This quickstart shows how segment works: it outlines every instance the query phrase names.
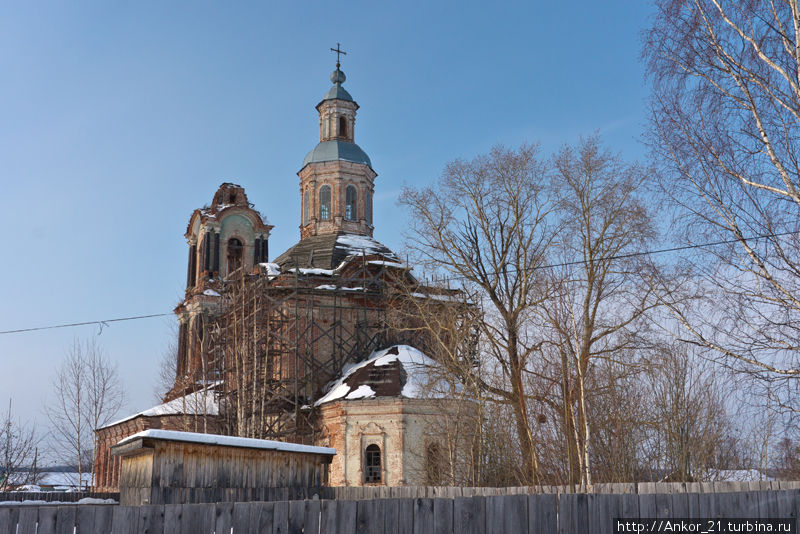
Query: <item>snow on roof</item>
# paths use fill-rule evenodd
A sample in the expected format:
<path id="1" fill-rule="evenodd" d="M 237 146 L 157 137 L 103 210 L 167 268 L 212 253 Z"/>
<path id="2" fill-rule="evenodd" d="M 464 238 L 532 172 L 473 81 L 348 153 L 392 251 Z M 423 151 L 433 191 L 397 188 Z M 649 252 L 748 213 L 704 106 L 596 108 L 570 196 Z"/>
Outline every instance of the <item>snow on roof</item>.
<path id="1" fill-rule="evenodd" d="M 117 445 L 121 445 L 142 438 L 160 439 L 164 440 L 248 448 L 313 454 L 336 455 L 336 448 L 313 446 L 259 439 L 179 431 L 150 429 L 132 435 L 121 440 Z"/>
<path id="2" fill-rule="evenodd" d="M 279 275 L 281 271 L 280 267 L 277 263 L 268 262 L 258 264 L 265 269 L 268 276 L 275 276 Z"/>
<path id="3" fill-rule="evenodd" d="M 51 486 L 68 488 L 69 487 L 77 487 L 78 485 L 79 473 L 70 471 L 59 472 L 53 471 L 42 472 L 39 482 L 39 486 Z M 88 487 L 91 483 L 91 472 L 83 472 L 81 475 L 82 487 Z"/>
<path id="4" fill-rule="evenodd" d="M 376 397 L 377 395 L 373 388 L 365 384 L 360 384 L 356 387 L 348 383 L 348 378 L 352 377 L 356 372 L 370 365 L 377 367 L 386 366 L 396 362 L 400 364 L 405 372 L 405 382 L 400 393 L 403 397 L 412 398 L 419 398 L 422 394 L 429 379 L 427 370 L 435 365 L 434 361 L 417 349 L 407 345 L 397 345 L 386 349 L 373 352 L 365 361 L 343 367 L 343 375 L 337 380 L 331 383 L 327 394 L 315 402 L 316 406 L 341 399 L 350 400 Z"/>
<path id="5" fill-rule="evenodd" d="M 395 259 L 398 259 L 396 255 L 385 247 L 385 246 L 376 240 L 368 236 L 353 234 L 339 234 L 336 242 L 348 255 L 378 254 Z"/>
<path id="6" fill-rule="evenodd" d="M 116 425 L 135 418 L 141 416 L 184 415 L 219 415 L 219 406 L 213 390 L 217 383 L 195 392 L 179 397 L 168 402 L 153 407 L 124 418 L 105 425 L 99 428 L 104 428 Z"/>
<path id="7" fill-rule="evenodd" d="M 309 275 L 318 275 L 333 276 L 334 271 L 330 269 L 314 268 L 300 268 L 298 269 L 292 268 L 288 269 L 287 268 L 287 272 L 292 272 L 299 271 L 300 274 Z"/>
<path id="8" fill-rule="evenodd" d="M 392 267 L 401 269 L 405 269 L 407 268 L 405 264 L 399 262 L 395 262 L 382 260 L 371 260 L 366 263 L 373 265 L 380 265 L 388 267 Z"/>

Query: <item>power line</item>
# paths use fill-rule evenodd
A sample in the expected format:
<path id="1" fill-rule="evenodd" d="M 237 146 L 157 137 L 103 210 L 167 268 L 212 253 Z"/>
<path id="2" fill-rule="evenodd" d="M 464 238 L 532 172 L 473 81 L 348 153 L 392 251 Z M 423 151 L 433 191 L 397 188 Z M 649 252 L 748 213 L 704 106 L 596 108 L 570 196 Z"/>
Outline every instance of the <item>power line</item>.
<path id="1" fill-rule="evenodd" d="M 65 324 L 28 328 L 4 331 L 0 331 L 0 334 L 7 334 L 27 332 L 43 330 L 65 328 L 90 325 L 98 325 L 102 329 L 103 326 L 108 326 L 108 323 L 135 320 L 174 315 L 171 313 L 163 313 L 159 314 L 154 314 L 119 318 L 91 321 Z"/>
<path id="2" fill-rule="evenodd" d="M 777 233 L 773 233 L 704 243 L 680 246 L 662 249 L 634 252 L 616 255 L 598 259 L 597 262 L 616 260 L 642 256 L 689 250 L 722 245 L 739 243 L 743 241 L 752 241 L 769 238 L 781 237 L 800 233 L 800 230 L 796 230 Z M 585 262 L 581 260 L 541 265 L 536 265 L 526 269 L 523 272 L 533 271 L 542 269 L 580 265 Z M 464 275 L 455 275 L 448 278 L 451 279 L 469 279 Z M 513 273 L 519 270 L 515 268 L 508 269 L 508 273 Z M 500 273 L 493 271 L 488 271 L 487 274 L 499 275 Z"/>
<path id="3" fill-rule="evenodd" d="M 680 246 L 662 249 L 621 254 L 602 259 L 599 261 L 608 261 L 650 255 L 682 251 L 728 244 L 734 244 L 743 241 L 750 241 L 799 234 L 800 230 L 766 234 L 698 244 Z M 162 313 L 83 322 L 1 331 L 0 335 L 54 329 L 93 325 L 98 325 L 101 329 L 109 323 L 167 316 L 172 316 L 172 313 Z M 578 260 L 567 262 L 533 266 L 527 270 L 531 271 L 542 269 L 580 265 L 583 261 Z M 468 279 L 462 275 L 450 276 L 450 279 Z M 508 272 L 514 272 L 518 269 L 512 269 Z M 495 271 L 490 274 L 500 274 Z"/>

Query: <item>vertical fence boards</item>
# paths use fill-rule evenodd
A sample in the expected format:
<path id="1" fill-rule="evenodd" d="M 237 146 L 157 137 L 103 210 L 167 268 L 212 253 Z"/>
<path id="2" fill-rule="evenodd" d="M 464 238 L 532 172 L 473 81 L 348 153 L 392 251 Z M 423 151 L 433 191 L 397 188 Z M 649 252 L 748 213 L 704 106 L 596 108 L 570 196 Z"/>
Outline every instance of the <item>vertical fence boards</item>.
<path id="1" fill-rule="evenodd" d="M 545 534 L 552 533 L 557 531 L 557 494 L 542 494 L 540 495 L 528 495 L 529 504 L 528 529 L 529 534 Z"/>
<path id="2" fill-rule="evenodd" d="M 587 494 L 578 493 L 574 494 L 562 494 L 558 500 L 558 528 L 557 532 L 560 534 L 570 534 L 582 532 L 589 532 L 588 511 L 588 498 Z"/>
<path id="3" fill-rule="evenodd" d="M 454 499 L 454 513 L 453 532 L 464 534 L 478 534 L 484 532 L 486 522 L 485 513 L 485 499 L 478 497 L 458 497 Z"/>
<path id="4" fill-rule="evenodd" d="M 137 524 L 137 532 L 144 534 L 161 534 L 164 530 L 165 511 L 163 505 L 146 505 L 140 507 Z"/>
<path id="5" fill-rule="evenodd" d="M 215 503 L 215 532 L 218 534 L 230 534 L 233 523 L 233 503 L 226 502 Z"/>
<path id="6" fill-rule="evenodd" d="M 305 502 L 297 500 L 288 502 L 289 506 L 288 530 L 289 534 L 302 534 L 305 530 Z"/>
<path id="7" fill-rule="evenodd" d="M 39 508 L 37 534 L 56 534 L 58 507 L 52 506 L 44 506 Z"/>
<path id="8" fill-rule="evenodd" d="M 56 522 L 56 534 L 71 534 L 75 531 L 77 511 L 75 506 L 59 506 L 58 508 Z M 80 527 L 76 530 L 83 532 Z"/>
<path id="9" fill-rule="evenodd" d="M 384 525 L 384 513 L 386 500 L 361 500 L 357 502 L 357 516 L 355 532 L 358 534 L 369 534 L 375 531 L 375 525 Z"/>
<path id="10" fill-rule="evenodd" d="M 438 533 L 447 534 L 453 533 L 453 519 L 454 521 L 453 512 L 453 498 L 437 498 L 433 500 L 433 504 L 434 532 Z"/>
<path id="11" fill-rule="evenodd" d="M 304 502 L 304 533 L 319 533 L 323 531 L 320 528 L 321 502 L 317 499 L 313 499 Z"/>
<path id="12" fill-rule="evenodd" d="M 337 534 L 354 534 L 356 526 L 357 505 L 357 501 L 338 501 L 336 508 L 336 530 L 330 531 Z"/>
<path id="13" fill-rule="evenodd" d="M 287 534 L 289 529 L 289 502 L 275 502 L 273 505 L 274 520 L 273 521 L 273 534 Z M 272 504 L 271 502 L 266 504 Z"/>
<path id="14" fill-rule="evenodd" d="M 19 516 L 19 522 L 17 532 L 17 534 L 35 534 L 38 515 L 38 507 L 34 506 L 25 506 L 20 509 Z"/>
<path id="15" fill-rule="evenodd" d="M 413 527 L 413 534 L 423 534 L 431 532 L 434 532 L 433 507 L 433 499 L 419 498 L 414 500 Z"/>
<path id="16" fill-rule="evenodd" d="M 509 488 L 505 495 L 475 495 L 475 491 L 431 491 L 429 495 L 437 497 L 400 498 L 415 493 L 388 487 L 384 499 L 369 499 L 376 493 L 353 487 L 338 493 L 339 500 L 292 500 L 260 502 L 126 506 L 104 505 L 48 505 L 0 506 L 0 534 L 118 534 L 129 533 L 158 534 L 238 534 L 242 533 L 291 534 L 326 532 L 332 534 L 380 533 L 395 534 L 459 534 L 512 533 L 611 534 L 615 518 L 629 519 L 643 517 L 663 518 L 686 517 L 716 519 L 727 517 L 778 518 L 797 518 L 800 513 L 800 489 L 712 493 L 685 493 L 686 485 L 672 484 L 662 493 L 528 493 L 529 488 Z M 290 498 L 295 495 L 275 492 L 275 496 Z M 358 500 L 341 499 L 343 495 L 363 498 Z M 729 489 L 730 485 L 717 485 L 721 489 Z"/>

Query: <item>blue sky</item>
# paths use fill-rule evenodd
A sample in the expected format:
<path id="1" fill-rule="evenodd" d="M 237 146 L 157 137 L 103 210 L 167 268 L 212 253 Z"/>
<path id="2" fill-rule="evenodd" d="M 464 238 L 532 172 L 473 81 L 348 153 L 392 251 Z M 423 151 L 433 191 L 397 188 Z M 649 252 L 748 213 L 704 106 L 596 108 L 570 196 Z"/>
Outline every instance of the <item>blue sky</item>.
<path id="1" fill-rule="evenodd" d="M 304 156 L 319 141 L 315 106 L 328 89 L 336 57 L 328 49 L 342 43 L 346 87 L 361 106 L 354 134 L 378 173 L 375 202 L 375 236 L 395 250 L 402 250 L 405 214 L 395 201 L 403 185 L 425 185 L 438 176 L 447 161 L 486 153 L 497 142 L 511 147 L 540 140 L 544 153 L 598 130 L 608 147 L 630 160 L 645 157 L 638 139 L 645 123 L 647 91 L 640 59 L 640 36 L 653 6 L 642 0 L 555 2 L 363 2 L 8 2 L 0 0 L 0 223 L 4 243 L 0 264 L 0 330 L 170 312 L 183 296 L 187 251 L 183 235 L 192 210 L 209 203 L 220 182 L 231 181 L 244 185 L 250 200 L 275 226 L 269 245 L 272 259 L 299 239 L 298 170 Z M 48 399 L 52 374 L 74 337 L 98 336 L 99 328 L 92 326 L 0 336 L 0 406 L 12 396 L 16 414 L 45 426 L 41 408 Z M 111 324 L 98 339 L 118 365 L 129 395 L 123 415 L 152 406 L 158 363 L 171 337 L 171 317 Z"/>

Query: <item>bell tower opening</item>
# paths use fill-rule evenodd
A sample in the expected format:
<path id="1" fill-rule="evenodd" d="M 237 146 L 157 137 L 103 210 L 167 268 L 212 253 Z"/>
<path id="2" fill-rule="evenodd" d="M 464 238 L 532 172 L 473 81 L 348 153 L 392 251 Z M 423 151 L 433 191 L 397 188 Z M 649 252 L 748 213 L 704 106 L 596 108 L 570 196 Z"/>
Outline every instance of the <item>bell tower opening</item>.
<path id="1" fill-rule="evenodd" d="M 347 128 L 347 118 L 341 115 L 338 119 L 338 137 L 345 139 L 349 138 L 348 137 Z"/>
<path id="2" fill-rule="evenodd" d="M 243 244 L 238 238 L 232 238 L 228 240 L 227 247 L 227 274 L 229 275 L 242 267 Z"/>

